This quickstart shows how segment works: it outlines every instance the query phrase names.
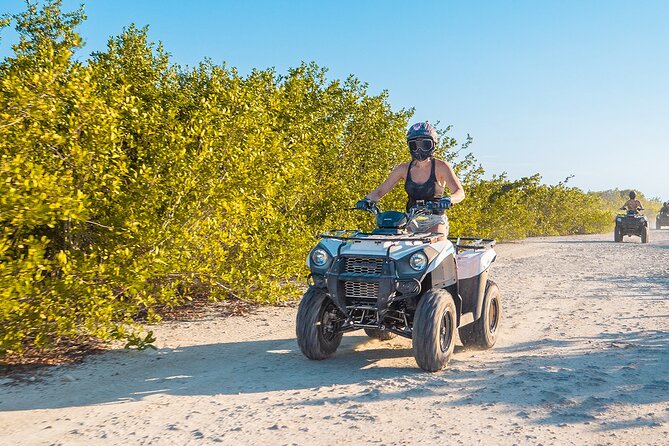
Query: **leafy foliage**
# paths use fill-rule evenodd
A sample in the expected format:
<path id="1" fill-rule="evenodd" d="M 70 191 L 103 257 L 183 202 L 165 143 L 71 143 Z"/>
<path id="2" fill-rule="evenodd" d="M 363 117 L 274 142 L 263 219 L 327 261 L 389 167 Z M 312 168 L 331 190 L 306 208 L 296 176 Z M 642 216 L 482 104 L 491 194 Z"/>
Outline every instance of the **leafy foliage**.
<path id="1" fill-rule="evenodd" d="M 465 206 L 455 207 L 451 213 L 453 234 L 475 234 L 505 239 L 513 239 L 531 236 L 543 236 L 592 233 L 607 231 L 611 228 L 614 214 L 596 194 L 586 193 L 563 182 L 553 185 L 542 185 L 540 176 L 536 175 L 513 181 L 502 175 L 489 180 L 480 179 L 464 187 L 468 194 Z"/>
<path id="2" fill-rule="evenodd" d="M 19 353 L 27 346 L 48 347 L 65 337 L 87 336 L 125 339 L 129 346 L 144 348 L 153 342 L 152 333 L 142 336 L 134 323 L 139 313 L 156 320 L 154 308 L 181 304 L 196 292 L 215 299 L 231 296 L 269 303 L 295 298 L 305 273 L 304 260 L 318 232 L 330 228 L 369 225 L 366 216 L 342 210 L 377 186 L 393 167 L 408 158 L 403 136 L 411 111 L 392 112 L 385 93 L 373 97 L 357 78 L 328 81 L 325 69 L 306 63 L 283 74 L 263 69 L 242 77 L 233 69 L 204 62 L 190 69 L 172 65 L 162 46 L 149 42 L 146 28 L 129 27 L 119 36 L 109 39 L 106 51 L 93 54 L 84 64 L 72 57 L 83 43 L 75 28 L 85 18 L 82 10 L 63 14 L 60 0 L 50 0 L 40 8 L 32 4 L 22 13 L 2 19 L 1 27 L 13 22 L 21 38 L 12 55 L 0 63 L 0 262 L 0 352 Z M 439 153 L 452 161 L 465 184 L 468 198 L 452 212 L 452 233 L 513 237 L 600 231 L 611 223 L 600 198 L 563 184 L 545 186 L 538 176 L 512 181 L 501 175 L 484 181 L 482 167 L 466 152 L 469 140 L 459 148 L 444 128 Z M 383 201 L 386 208 L 403 208 L 405 196 L 399 187 Z"/>
<path id="3" fill-rule="evenodd" d="M 615 212 L 617 212 L 621 207 L 629 198 L 630 189 L 618 190 L 620 189 L 615 189 L 611 190 L 603 191 L 595 193 L 606 203 L 606 207 Z M 660 198 L 646 198 L 643 193 L 637 190 L 635 190 L 638 199 L 642 204 L 645 210 L 644 213 L 649 216 L 657 214 L 662 206 L 663 203 Z"/>

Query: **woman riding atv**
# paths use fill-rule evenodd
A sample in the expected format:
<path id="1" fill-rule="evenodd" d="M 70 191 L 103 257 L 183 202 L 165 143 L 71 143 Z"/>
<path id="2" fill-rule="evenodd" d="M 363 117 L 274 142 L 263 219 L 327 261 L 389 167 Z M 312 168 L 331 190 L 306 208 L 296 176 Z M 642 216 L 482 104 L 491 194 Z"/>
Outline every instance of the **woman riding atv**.
<path id="1" fill-rule="evenodd" d="M 669 215 L 669 201 L 665 202 L 664 202 L 662 207 L 660 210 L 660 214 L 667 215 Z"/>
<path id="2" fill-rule="evenodd" d="M 453 204 L 461 202 L 465 197 L 465 193 L 459 180 L 449 163 L 434 157 L 438 136 L 435 128 L 427 122 L 420 122 L 413 125 L 408 129 L 406 137 L 412 161 L 403 163 L 393 169 L 386 180 L 377 188 L 371 192 L 363 199 L 356 203 L 356 208 L 365 210 L 369 210 L 401 180 L 404 180 L 404 187 L 408 197 L 406 208 L 407 212 L 419 201 L 427 201 L 434 202 L 436 210 L 431 215 L 414 220 L 410 229 L 414 232 L 434 232 L 448 235 L 448 220 L 444 212 Z M 447 188 L 451 193 L 450 197 L 442 195 Z"/>
<path id="3" fill-rule="evenodd" d="M 625 203 L 621 209 L 622 210 L 634 211 L 636 212 L 644 209 L 640 201 L 636 199 L 636 195 L 635 191 L 630 191 L 629 193 L 629 197 L 630 199 L 626 202 Z"/>

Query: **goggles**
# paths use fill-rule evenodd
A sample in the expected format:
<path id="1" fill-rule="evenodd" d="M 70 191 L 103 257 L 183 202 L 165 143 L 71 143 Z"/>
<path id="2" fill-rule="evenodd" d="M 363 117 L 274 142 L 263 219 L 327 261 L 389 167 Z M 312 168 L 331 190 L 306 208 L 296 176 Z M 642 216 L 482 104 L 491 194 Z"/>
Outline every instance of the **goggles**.
<path id="1" fill-rule="evenodd" d="M 430 152 L 434 150 L 434 142 L 430 139 L 416 139 L 408 141 L 409 150 L 412 152 L 421 152 L 426 153 Z"/>

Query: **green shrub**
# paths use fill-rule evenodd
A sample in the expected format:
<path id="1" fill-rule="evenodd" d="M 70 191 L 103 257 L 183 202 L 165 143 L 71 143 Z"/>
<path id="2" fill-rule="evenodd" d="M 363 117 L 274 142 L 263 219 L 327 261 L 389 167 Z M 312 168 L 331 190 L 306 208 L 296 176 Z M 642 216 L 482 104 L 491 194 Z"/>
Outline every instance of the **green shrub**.
<path id="1" fill-rule="evenodd" d="M 365 84 L 352 77 L 344 81 L 326 79 L 326 70 L 308 63 L 280 75 L 272 70 L 257 70 L 246 76 L 208 61 L 187 70 L 171 64 L 163 48 L 148 41 L 147 30 L 130 26 L 119 36 L 110 39 L 106 50 L 81 63 L 72 58 L 82 41 L 74 29 L 84 18 L 82 10 L 63 14 L 60 1 L 49 1 L 40 8 L 30 4 L 26 11 L 11 17 L 21 38 L 12 55 L 0 65 L 0 352 L 19 353 L 28 346 L 49 347 L 64 337 L 92 336 L 103 339 L 116 338 L 143 349 L 154 338 L 138 334 L 133 323 L 139 313 L 155 321 L 155 308 L 180 304 L 196 292 L 217 299 L 231 296 L 268 304 L 298 297 L 306 272 L 304 260 L 318 233 L 326 229 L 370 226 L 369 217 L 344 210 L 377 186 L 394 166 L 409 159 L 403 136 L 412 112 L 391 110 L 386 94 L 369 95 Z M 469 139 L 460 149 L 444 128 L 439 153 L 453 162 L 467 189 L 467 200 L 452 210 L 452 234 L 479 234 L 506 238 L 601 231 L 611 223 L 600 198 L 563 185 L 543 186 L 538 176 L 512 181 L 503 176 L 484 181 L 482 168 L 467 150 Z M 403 209 L 405 196 L 399 187 L 382 201 L 385 208 Z"/>
<path id="2" fill-rule="evenodd" d="M 630 189 L 618 190 L 620 189 L 614 189 L 593 193 L 604 201 L 606 207 L 613 212 L 616 213 L 629 198 Z M 658 213 L 663 203 L 659 197 L 655 198 L 646 198 L 642 192 L 635 190 L 638 199 L 642 204 L 645 210 L 644 213 L 649 216 L 652 216 Z"/>

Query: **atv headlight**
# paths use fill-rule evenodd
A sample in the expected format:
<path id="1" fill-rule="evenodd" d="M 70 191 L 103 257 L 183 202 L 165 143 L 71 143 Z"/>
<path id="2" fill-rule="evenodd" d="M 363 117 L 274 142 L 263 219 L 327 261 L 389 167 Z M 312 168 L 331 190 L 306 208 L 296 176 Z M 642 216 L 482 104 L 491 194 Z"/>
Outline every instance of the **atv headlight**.
<path id="1" fill-rule="evenodd" d="M 415 253 L 411 256 L 409 260 L 409 264 L 411 268 L 417 271 L 421 271 L 425 269 L 427 265 L 428 261 L 426 254 L 421 251 Z"/>
<path id="2" fill-rule="evenodd" d="M 328 262 L 329 258 L 329 254 L 325 250 L 320 248 L 315 248 L 311 255 L 311 259 L 314 265 L 318 267 L 322 267 Z"/>

